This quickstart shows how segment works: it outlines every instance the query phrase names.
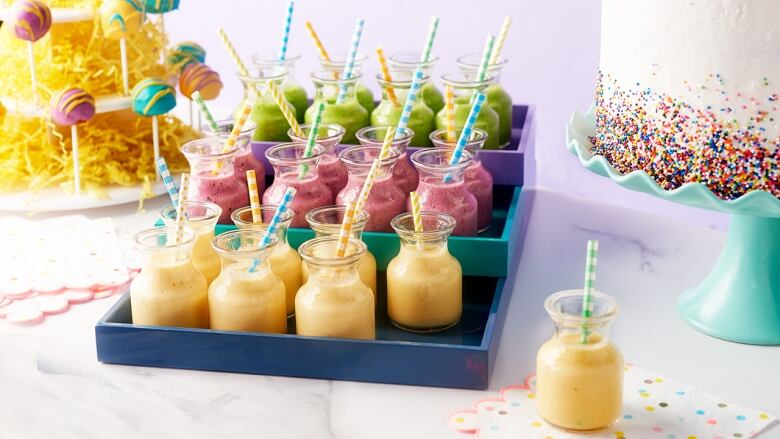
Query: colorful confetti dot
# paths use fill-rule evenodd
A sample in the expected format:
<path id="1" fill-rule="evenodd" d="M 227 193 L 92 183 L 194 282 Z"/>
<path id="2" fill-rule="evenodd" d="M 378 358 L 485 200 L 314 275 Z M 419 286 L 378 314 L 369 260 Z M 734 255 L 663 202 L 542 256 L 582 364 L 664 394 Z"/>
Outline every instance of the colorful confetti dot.
<path id="1" fill-rule="evenodd" d="M 706 422 L 711 425 L 715 425 L 717 424 L 717 420 L 715 419 L 708 419 Z"/>
<path id="2" fill-rule="evenodd" d="M 662 427 L 658 426 L 656 426 L 652 428 L 653 431 L 658 433 L 663 431 Z"/>
<path id="3" fill-rule="evenodd" d="M 723 408 L 727 407 L 727 404 L 723 403 L 719 403 L 718 406 L 719 407 Z"/>
<path id="4" fill-rule="evenodd" d="M 645 409 L 646 411 L 650 411 L 651 412 L 655 410 L 656 409 L 652 406 L 646 406 Z"/>
<path id="5" fill-rule="evenodd" d="M 761 413 L 758 415 L 759 419 L 765 420 L 769 419 L 769 416 L 765 413 Z"/>
<path id="6" fill-rule="evenodd" d="M 542 427 L 543 424 L 540 422 L 539 422 L 536 421 L 531 424 L 534 427 L 538 427 L 536 428 Z"/>
<path id="7" fill-rule="evenodd" d="M 623 416 L 623 419 L 628 420 L 634 419 L 633 418 L 633 416 L 629 414 L 627 414 Z"/>
<path id="8" fill-rule="evenodd" d="M 704 415 L 705 413 L 705 411 L 701 409 L 698 409 L 694 412 L 698 415 Z"/>
<path id="9" fill-rule="evenodd" d="M 742 415 L 738 415 L 737 417 L 736 415 L 736 419 L 740 421 L 745 421 L 746 419 L 746 417 Z"/>
<path id="10" fill-rule="evenodd" d="M 526 398 L 533 399 L 537 396 L 533 393 L 528 393 Z"/>
<path id="11" fill-rule="evenodd" d="M 681 391 L 677 391 L 676 394 L 676 395 L 680 396 L 684 396 L 686 394 L 685 392 L 680 390 Z"/>
<path id="12" fill-rule="evenodd" d="M 659 406 L 665 408 L 666 406 L 667 408 L 669 404 L 665 402 L 661 402 L 660 404 L 659 402 Z"/>

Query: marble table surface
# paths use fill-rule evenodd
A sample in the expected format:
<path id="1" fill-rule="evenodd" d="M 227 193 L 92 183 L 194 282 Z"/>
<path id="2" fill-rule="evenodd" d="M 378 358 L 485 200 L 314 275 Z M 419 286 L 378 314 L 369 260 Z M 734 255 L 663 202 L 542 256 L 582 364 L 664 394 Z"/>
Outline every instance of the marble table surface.
<path id="1" fill-rule="evenodd" d="M 714 263 L 726 235 L 721 231 L 538 190 L 493 376 L 487 392 L 151 368 L 104 365 L 96 361 L 94 325 L 118 297 L 81 305 L 36 327 L 16 327 L 0 320 L 0 438 L 187 438 L 244 437 L 361 439 L 366 438 L 454 438 L 463 436 L 447 429 L 447 414 L 471 406 L 475 400 L 492 396 L 499 388 L 519 382 L 533 370 L 536 349 L 552 332 L 552 324 L 541 306 L 548 293 L 581 286 L 586 239 L 600 240 L 598 288 L 616 296 L 622 308 L 613 329 L 614 339 L 628 361 L 745 406 L 780 416 L 780 348 L 741 345 L 710 338 L 693 330 L 677 317 L 674 306 L 680 292 L 703 278 Z M 111 216 L 124 243 L 136 231 L 151 224 L 164 199 L 148 200 L 146 212 L 137 213 L 134 204 L 87 212 L 91 217 Z M 762 437 L 780 437 L 780 427 L 776 426 Z"/>

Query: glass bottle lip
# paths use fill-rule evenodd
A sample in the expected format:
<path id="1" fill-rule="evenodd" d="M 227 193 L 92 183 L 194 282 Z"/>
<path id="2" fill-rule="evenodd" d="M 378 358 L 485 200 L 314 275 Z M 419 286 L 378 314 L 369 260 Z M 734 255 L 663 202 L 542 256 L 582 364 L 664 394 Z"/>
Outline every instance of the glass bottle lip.
<path id="1" fill-rule="evenodd" d="M 251 55 L 252 63 L 257 67 L 274 66 L 284 66 L 288 68 L 292 65 L 296 64 L 301 58 L 301 54 L 287 52 L 285 60 L 279 60 L 279 55 L 278 51 L 264 50 Z"/>
<path id="2" fill-rule="evenodd" d="M 391 221 L 391 225 L 398 235 L 404 238 L 422 242 L 435 240 L 439 240 L 443 236 L 449 236 L 456 226 L 456 222 L 455 218 L 448 214 L 443 212 L 429 211 L 421 211 L 421 217 L 424 224 L 428 225 L 428 229 L 421 232 L 415 232 L 413 214 L 410 212 L 405 212 L 394 217 Z M 430 229 L 431 224 L 435 225 L 434 229 Z"/>
<path id="3" fill-rule="evenodd" d="M 217 126 L 219 131 L 214 132 L 208 124 L 203 128 L 203 132 L 208 136 L 224 137 L 227 138 L 230 134 L 235 123 L 235 119 L 224 119 L 216 121 Z M 256 130 L 256 123 L 250 120 L 246 120 L 244 125 L 240 133 L 241 136 L 250 135 Z"/>
<path id="4" fill-rule="evenodd" d="M 407 70 L 390 70 L 392 81 L 387 81 L 382 73 L 377 73 L 376 78 L 379 85 L 383 88 L 391 87 L 401 89 L 410 89 L 413 83 L 414 77 L 414 72 Z M 426 84 L 430 79 L 430 75 L 423 73 L 420 83 L 421 86 Z"/>
<path id="5" fill-rule="evenodd" d="M 441 78 L 444 83 L 455 88 L 464 89 L 481 89 L 487 87 L 493 79 L 491 76 L 487 76 L 483 81 L 477 80 L 476 71 L 473 72 L 466 72 L 450 73 L 442 75 Z"/>
<path id="6" fill-rule="evenodd" d="M 219 205 L 210 202 L 204 201 L 187 200 L 185 203 L 185 210 L 188 216 L 186 222 L 190 224 L 199 225 L 217 221 L 221 215 L 222 209 Z M 168 204 L 161 209 L 159 214 L 161 219 L 167 224 L 172 224 L 176 219 L 177 212 L 173 204 Z M 196 217 L 192 218 L 189 212 L 192 209 L 203 210 L 204 214 Z"/>
<path id="7" fill-rule="evenodd" d="M 469 53 L 459 56 L 456 60 L 456 64 L 461 68 L 468 71 L 478 71 L 480 67 L 482 55 L 481 53 Z M 496 72 L 501 70 L 510 61 L 503 56 L 499 56 L 496 63 L 490 64 L 488 67 L 488 72 Z"/>
<path id="8" fill-rule="evenodd" d="M 181 251 L 182 247 L 192 246 L 197 235 L 196 231 L 185 224 L 182 228 L 182 236 L 181 240 L 178 244 L 167 246 L 167 241 L 168 237 L 174 235 L 174 227 L 155 227 L 143 230 L 136 233 L 133 238 L 136 248 L 151 251 L 158 253 L 173 253 Z"/>
<path id="9" fill-rule="evenodd" d="M 346 64 L 348 55 L 348 51 L 336 51 L 332 52 L 328 52 L 330 60 L 324 60 L 318 56 L 318 60 L 323 67 L 331 70 L 335 68 L 339 68 L 343 69 Z M 354 62 L 354 66 L 358 67 L 365 62 L 369 58 L 361 52 L 357 52 L 357 54 Z"/>
<path id="10" fill-rule="evenodd" d="M 486 131 L 478 128 L 474 128 L 472 134 L 467 142 L 465 148 L 470 151 L 481 148 L 482 144 L 487 140 L 488 134 Z M 429 133 L 429 139 L 433 142 L 435 147 L 454 148 L 458 142 L 447 142 L 447 129 L 439 129 Z M 459 139 L 462 129 L 459 128 L 455 130 L 455 138 Z"/>
<path id="11" fill-rule="evenodd" d="M 391 66 L 408 70 L 413 70 L 420 66 L 425 69 L 433 67 L 438 62 L 439 58 L 436 54 L 430 54 L 427 61 L 421 61 L 422 52 L 418 51 L 401 51 L 390 54 L 388 61 Z"/>
<path id="12" fill-rule="evenodd" d="M 266 157 L 272 165 L 291 166 L 307 163 L 314 163 L 318 161 L 320 157 L 324 154 L 325 150 L 321 145 L 315 145 L 310 156 L 305 158 L 303 155 L 306 148 L 306 143 L 297 142 L 279 143 L 265 151 Z M 294 150 L 295 157 L 285 156 L 283 153 Z"/>
<path id="13" fill-rule="evenodd" d="M 334 255 L 325 257 L 319 255 L 315 255 L 315 248 L 326 246 L 330 247 L 335 251 L 339 238 L 341 237 L 332 235 L 330 236 L 315 238 L 307 241 L 300 245 L 298 251 L 301 257 L 308 263 L 312 263 L 323 266 L 336 267 L 348 265 L 356 263 L 367 252 L 367 245 L 360 240 L 353 238 L 348 238 L 346 254 L 349 256 L 339 258 Z"/>
<path id="14" fill-rule="evenodd" d="M 437 173 L 454 172 L 465 170 L 471 163 L 473 156 L 469 151 L 464 150 L 459 162 L 455 164 L 449 164 L 449 160 L 451 155 L 451 151 L 443 148 L 427 148 L 416 151 L 411 155 L 411 159 L 414 165 L 420 169 L 425 171 Z"/>
<path id="15" fill-rule="evenodd" d="M 384 138 L 389 128 L 397 131 L 397 127 L 393 126 L 369 126 L 360 129 L 356 132 L 356 136 L 361 145 L 370 146 L 381 146 L 384 142 Z M 402 135 L 393 139 L 392 146 L 401 149 L 407 147 L 416 133 L 408 127 L 401 130 Z"/>
<path id="16" fill-rule="evenodd" d="M 375 160 L 379 155 L 381 151 L 381 146 L 365 145 L 353 146 L 343 150 L 339 155 L 339 159 L 347 166 L 351 166 L 359 168 L 370 168 Z M 398 159 L 401 153 L 395 148 L 390 148 L 388 152 L 388 157 L 381 161 L 380 166 L 383 167 L 393 165 Z M 368 157 L 368 153 L 373 153 Z"/>
<path id="17" fill-rule="evenodd" d="M 340 142 L 346 132 L 345 128 L 337 124 L 320 124 L 317 134 L 316 142 L 328 146 L 334 146 Z M 288 130 L 287 134 L 293 141 L 298 142 L 307 143 L 309 134 L 312 124 L 299 125 L 304 136 L 298 136 L 292 128 Z"/>
<path id="18" fill-rule="evenodd" d="M 349 78 L 344 78 L 344 72 L 335 72 L 332 70 L 322 70 L 320 71 L 315 71 L 311 73 L 311 78 L 315 85 L 334 85 L 345 84 L 350 85 L 357 84 L 362 77 L 362 73 L 359 71 L 354 71 Z"/>
<path id="19" fill-rule="evenodd" d="M 347 206 L 330 205 L 332 206 L 323 206 L 309 210 L 305 215 L 305 219 L 312 229 L 338 234 L 341 228 L 341 222 L 338 218 L 343 218 Z M 368 212 L 364 210 L 354 216 L 352 227 L 352 231 L 362 231 L 368 223 L 370 216 Z M 323 216 L 329 215 L 333 215 L 335 222 L 327 222 Z"/>
<path id="20" fill-rule="evenodd" d="M 594 290 L 592 293 L 593 315 L 586 318 L 582 316 L 582 307 L 583 289 L 572 289 L 557 292 L 547 297 L 544 303 L 545 309 L 553 320 L 557 323 L 567 326 L 578 326 L 586 324 L 591 327 L 606 324 L 617 314 L 619 308 L 615 298 L 607 294 Z M 568 309 L 563 306 L 567 304 L 571 304 Z"/>
<path id="21" fill-rule="evenodd" d="M 252 220 L 252 210 L 251 206 L 245 206 L 234 210 L 231 214 L 231 219 L 238 228 L 267 228 L 268 223 L 258 224 L 254 224 Z M 279 226 L 288 226 L 296 214 L 292 209 L 288 208 L 281 214 Z M 263 204 L 260 209 L 262 218 L 268 218 L 274 215 L 278 206 L 269 204 Z"/>
<path id="22" fill-rule="evenodd" d="M 221 256 L 240 258 L 248 258 L 264 254 L 274 249 L 278 241 L 275 235 L 271 235 L 268 244 L 264 247 L 259 247 L 265 233 L 263 231 L 251 229 L 238 229 L 219 234 L 212 239 L 211 244 L 215 252 Z M 241 247 L 235 248 L 233 244 L 237 241 Z"/>
<path id="23" fill-rule="evenodd" d="M 235 156 L 240 150 L 238 143 L 232 150 L 225 152 L 223 148 L 227 138 L 220 136 L 209 136 L 202 138 L 193 140 L 184 144 L 180 149 L 187 159 L 196 158 L 207 158 L 215 160 L 223 160 Z"/>
<path id="24" fill-rule="evenodd" d="M 270 81 L 281 82 L 289 75 L 289 69 L 283 66 L 277 65 L 277 66 L 249 69 L 249 75 L 244 75 L 239 72 L 237 74 L 241 81 L 245 83 L 257 84 L 260 83 L 266 83 Z"/>

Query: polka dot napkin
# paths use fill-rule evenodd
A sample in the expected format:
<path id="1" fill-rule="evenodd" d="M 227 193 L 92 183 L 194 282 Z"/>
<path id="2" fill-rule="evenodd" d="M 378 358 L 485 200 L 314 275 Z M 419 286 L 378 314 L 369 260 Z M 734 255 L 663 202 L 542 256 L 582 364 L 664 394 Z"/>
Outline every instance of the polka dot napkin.
<path id="1" fill-rule="evenodd" d="M 502 389 L 498 398 L 485 399 L 477 402 L 474 409 L 457 412 L 451 415 L 448 422 L 451 428 L 464 433 L 470 433 L 481 439 L 516 438 L 543 439 L 597 438 L 720 439 L 747 438 L 756 436 L 775 422 L 775 417 L 766 413 L 742 407 L 627 363 L 624 381 L 623 413 L 613 427 L 588 434 L 572 433 L 550 426 L 539 417 L 535 408 L 535 377 L 529 377 L 524 385 L 512 386 Z M 780 434 L 776 425 L 771 431 Z"/>

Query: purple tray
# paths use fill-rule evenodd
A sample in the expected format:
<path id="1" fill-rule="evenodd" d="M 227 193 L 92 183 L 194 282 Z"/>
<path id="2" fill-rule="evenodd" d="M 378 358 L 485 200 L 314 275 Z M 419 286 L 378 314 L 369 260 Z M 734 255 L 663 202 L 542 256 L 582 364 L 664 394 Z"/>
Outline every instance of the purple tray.
<path id="1" fill-rule="evenodd" d="M 534 131 L 535 123 L 534 119 L 535 107 L 528 105 L 514 105 L 513 110 L 513 121 L 512 138 L 508 147 L 501 150 L 483 150 L 478 154 L 485 167 L 491 172 L 496 185 L 524 186 L 524 156 L 529 146 L 534 140 Z M 280 142 L 252 142 L 253 153 L 263 163 L 267 175 L 273 175 L 273 169 L 265 156 L 265 151 Z M 342 145 L 338 148 L 345 148 L 351 145 Z M 415 151 L 421 148 L 410 148 L 410 151 Z"/>

